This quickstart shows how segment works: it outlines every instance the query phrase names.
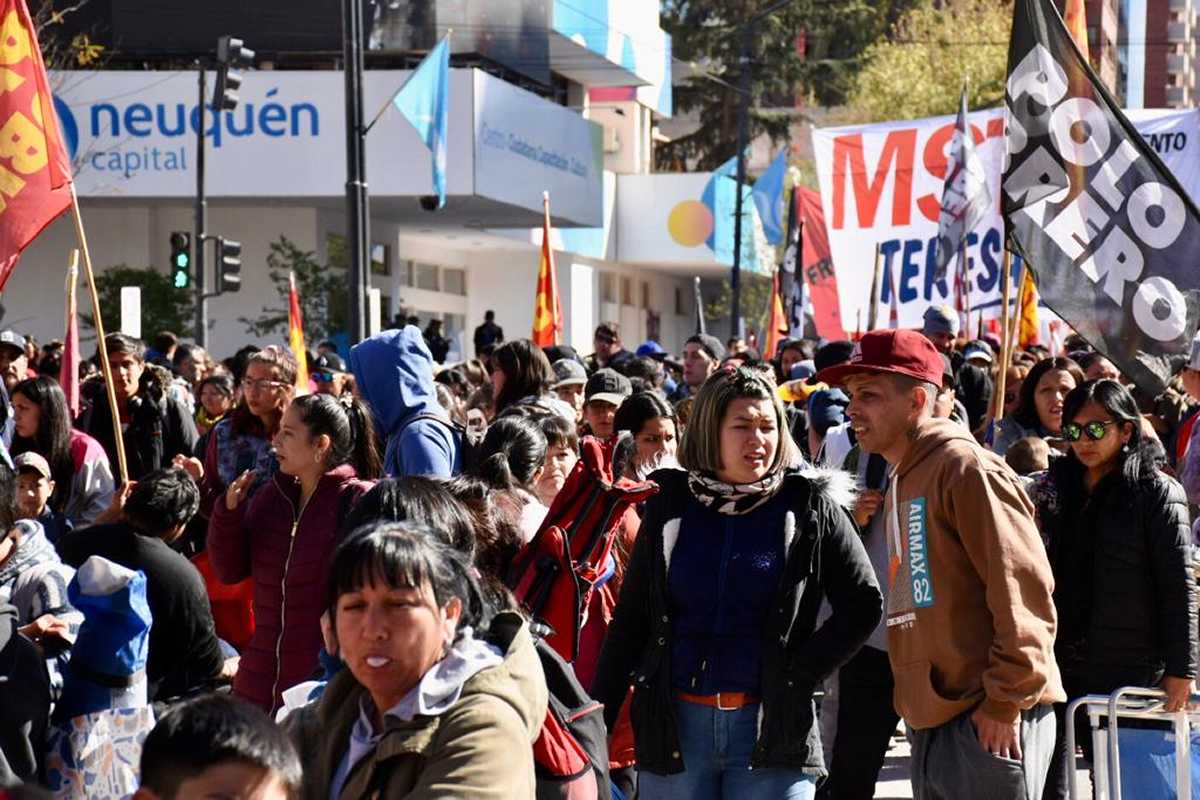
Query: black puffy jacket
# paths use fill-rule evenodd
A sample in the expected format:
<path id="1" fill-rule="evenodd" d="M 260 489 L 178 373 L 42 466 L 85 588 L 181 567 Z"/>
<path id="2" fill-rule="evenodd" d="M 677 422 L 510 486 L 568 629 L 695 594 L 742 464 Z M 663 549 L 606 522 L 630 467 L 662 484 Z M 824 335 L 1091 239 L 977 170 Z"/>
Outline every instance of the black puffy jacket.
<path id="1" fill-rule="evenodd" d="M 857 651 L 882 617 L 882 596 L 871 565 L 844 504 L 852 497 L 852 489 L 839 499 L 838 481 L 850 482 L 844 473 L 790 473 L 779 491 L 789 500 L 796 527 L 786 550 L 785 568 L 765 632 L 759 736 L 750 766 L 796 769 L 818 776 L 826 775 L 812 697 L 815 687 Z M 635 689 L 630 710 L 638 768 L 660 774 L 680 773 L 686 768 L 680 755 L 671 677 L 671 627 L 667 589 L 668 567 L 663 529 L 672 523 L 676 531 L 686 503 L 695 502 L 687 485 L 687 472 L 663 469 L 650 476 L 663 490 L 647 502 L 646 513 L 632 554 L 616 610 L 601 655 L 592 695 L 606 706 L 606 720 L 611 730 L 630 685 Z M 824 596 L 833 608 L 833 615 L 817 629 L 817 614 Z"/>
<path id="2" fill-rule="evenodd" d="M 1197 588 L 1191 561 L 1192 550 L 1187 501 L 1180 483 L 1150 467 L 1133 483 L 1116 473 L 1104 478 L 1090 496 L 1071 492 L 1068 482 L 1081 480 L 1077 466 L 1062 458 L 1032 490 L 1056 583 L 1054 598 L 1062 623 L 1055 651 L 1067 681 L 1089 692 L 1108 693 L 1124 685 L 1156 686 L 1163 674 L 1194 679 L 1197 671 Z"/>

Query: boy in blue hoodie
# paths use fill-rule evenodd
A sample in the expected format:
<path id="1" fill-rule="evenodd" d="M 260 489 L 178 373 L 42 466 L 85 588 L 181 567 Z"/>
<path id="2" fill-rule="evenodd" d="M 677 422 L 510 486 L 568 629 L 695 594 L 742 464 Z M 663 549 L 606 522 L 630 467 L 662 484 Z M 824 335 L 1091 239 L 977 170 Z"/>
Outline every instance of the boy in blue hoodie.
<path id="1" fill-rule="evenodd" d="M 373 410 L 379 435 L 386 441 L 385 470 L 389 477 L 416 476 L 451 477 L 461 470 L 461 435 L 437 400 L 434 380 L 433 359 L 420 330 L 409 324 L 403 328 L 384 331 L 361 342 L 350 350 L 350 365 L 361 395 Z"/>

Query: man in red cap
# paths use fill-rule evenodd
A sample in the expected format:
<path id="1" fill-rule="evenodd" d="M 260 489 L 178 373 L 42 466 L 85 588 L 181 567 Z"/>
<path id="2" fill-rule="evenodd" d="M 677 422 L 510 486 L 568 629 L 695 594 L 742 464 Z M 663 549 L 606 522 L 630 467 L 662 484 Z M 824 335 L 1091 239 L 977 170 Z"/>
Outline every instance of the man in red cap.
<path id="1" fill-rule="evenodd" d="M 888 544 L 887 646 L 895 680 L 894 705 L 906 722 L 913 750 L 912 782 L 915 800 L 962 798 L 1026 798 L 1040 800 L 1053 750 L 1055 725 L 1051 704 L 1066 699 L 1052 651 L 1056 627 L 1050 567 L 1033 517 L 1034 509 L 1005 461 L 979 446 L 963 426 L 934 417 L 934 405 L 943 377 L 943 362 L 935 346 L 918 331 L 882 330 L 865 334 L 847 363 L 819 372 L 817 380 L 847 387 L 852 398 L 847 413 L 862 451 L 881 454 L 891 466 L 884 507 Z"/>

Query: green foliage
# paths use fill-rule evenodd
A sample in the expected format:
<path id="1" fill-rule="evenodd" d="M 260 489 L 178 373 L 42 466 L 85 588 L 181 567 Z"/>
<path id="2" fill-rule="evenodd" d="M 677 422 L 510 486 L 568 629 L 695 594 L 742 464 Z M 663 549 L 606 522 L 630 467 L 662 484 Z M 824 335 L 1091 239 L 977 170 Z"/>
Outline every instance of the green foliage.
<path id="1" fill-rule="evenodd" d="M 841 105 L 853 81 L 862 51 L 887 31 L 900 13 L 916 0 L 794 0 L 758 22 L 752 42 L 752 83 L 749 122 L 750 141 L 765 133 L 775 142 L 786 139 L 797 112 L 793 111 L 797 96 L 822 105 Z M 736 152 L 739 100 L 738 85 L 744 22 L 770 6 L 769 0 L 667 0 L 662 4 L 661 24 L 672 37 L 673 56 L 692 65 L 695 73 L 673 91 L 677 115 L 697 114 L 699 124 L 697 130 L 656 148 L 657 167 L 662 170 L 712 170 Z"/>
<path id="2" fill-rule="evenodd" d="M 311 344 L 346 328 L 346 318 L 348 303 L 345 273 L 320 263 L 313 251 L 305 251 L 281 234 L 278 241 L 271 244 L 267 261 L 269 278 L 275 287 L 279 302 L 278 307 L 263 307 L 260 315 L 254 318 L 240 317 L 238 321 L 245 325 L 248 333 L 261 337 L 277 333 L 286 334 L 288 323 L 289 273 L 294 273 L 299 296 L 306 342 Z M 330 260 L 335 263 L 338 257 L 331 251 Z"/>
<path id="3" fill-rule="evenodd" d="M 925 0 L 899 18 L 889 38 L 870 46 L 864 54 L 864 67 L 858 74 L 848 102 L 866 121 L 906 119 L 957 113 L 963 80 L 968 81 L 968 106 L 973 109 L 995 105 L 1003 99 L 1008 45 L 1013 10 L 1011 0 L 996 3 L 983 0 Z"/>
<path id="4" fill-rule="evenodd" d="M 95 282 L 106 333 L 118 330 L 120 323 L 120 291 L 122 287 L 135 286 L 141 288 L 141 321 L 143 335 L 150 337 L 161 331 L 171 331 L 183 336 L 193 332 L 193 299 L 191 293 L 174 289 L 171 275 L 150 267 L 132 268 L 122 264 L 107 268 L 95 277 Z M 80 309 L 91 308 L 86 291 L 86 283 L 81 277 L 78 298 Z M 80 318 L 87 327 L 95 330 L 94 316 L 89 311 L 80 314 Z"/>
<path id="5" fill-rule="evenodd" d="M 769 317 L 773 283 L 771 277 L 741 271 L 741 288 L 740 309 L 746 331 L 756 330 L 761 331 L 765 330 Z M 723 340 L 728 332 L 728 322 L 731 315 L 732 301 L 732 290 L 729 280 L 722 280 L 718 294 L 704 303 L 704 314 L 709 327 L 709 331 Z"/>

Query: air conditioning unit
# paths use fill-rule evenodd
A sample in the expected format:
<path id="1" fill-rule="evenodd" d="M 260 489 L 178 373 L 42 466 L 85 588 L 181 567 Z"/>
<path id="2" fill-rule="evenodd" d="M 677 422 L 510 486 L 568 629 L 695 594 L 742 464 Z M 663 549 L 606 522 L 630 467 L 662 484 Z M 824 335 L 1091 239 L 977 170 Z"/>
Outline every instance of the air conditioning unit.
<path id="1" fill-rule="evenodd" d="M 605 153 L 614 153 L 619 152 L 621 145 L 619 133 L 615 128 L 604 126 L 604 137 L 603 148 Z"/>

